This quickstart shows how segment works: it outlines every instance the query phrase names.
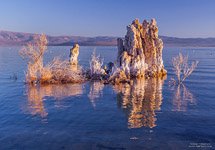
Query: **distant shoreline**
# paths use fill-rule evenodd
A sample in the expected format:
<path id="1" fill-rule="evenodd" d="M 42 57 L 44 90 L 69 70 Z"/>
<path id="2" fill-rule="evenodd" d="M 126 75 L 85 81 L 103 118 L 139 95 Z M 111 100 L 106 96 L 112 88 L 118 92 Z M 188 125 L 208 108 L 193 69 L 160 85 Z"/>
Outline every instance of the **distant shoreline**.
<path id="1" fill-rule="evenodd" d="M 205 48 L 210 49 L 215 49 L 215 45 L 214 47 L 209 47 L 205 46 L 205 47 L 189 46 L 164 46 L 164 48 L 174 48 L 183 49 L 185 48 L 190 49 L 194 48 L 192 49 L 198 49 L 196 48 L 203 49 L 207 49 Z M 107 45 L 109 46 L 105 45 L 88 45 L 90 46 L 86 45 L 82 45 L 79 47 L 115 47 L 117 50 L 117 46 L 115 45 Z M 16 47 L 20 47 L 20 48 L 26 45 L 0 45 L 0 48 L 7 47 L 5 48 Z M 71 45 L 48 45 L 48 47 L 71 47 Z"/>
<path id="2" fill-rule="evenodd" d="M 49 46 L 71 46 L 76 43 L 77 43 L 81 46 L 116 46 L 117 44 L 117 38 L 119 37 L 103 36 L 92 37 L 72 36 L 48 36 Z M 164 43 L 164 47 L 191 47 L 198 48 L 203 47 L 201 48 L 210 47 L 215 47 L 215 38 L 181 38 L 164 36 L 160 36 Z M 0 46 L 22 46 L 27 44 L 25 43 L 33 42 L 33 37 L 38 34 L 28 33 L 17 32 L 5 31 L 0 31 Z"/>

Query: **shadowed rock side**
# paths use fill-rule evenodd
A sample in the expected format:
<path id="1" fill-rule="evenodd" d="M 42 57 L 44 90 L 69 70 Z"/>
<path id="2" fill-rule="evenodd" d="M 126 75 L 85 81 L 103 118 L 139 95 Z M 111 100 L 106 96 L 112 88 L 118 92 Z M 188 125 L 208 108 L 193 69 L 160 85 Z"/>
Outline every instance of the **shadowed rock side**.
<path id="1" fill-rule="evenodd" d="M 156 78 L 146 79 L 142 78 L 140 79 L 130 80 L 133 81 L 129 84 L 118 84 L 114 86 L 115 91 L 118 93 L 117 96 L 118 106 L 123 109 L 126 114 L 128 118 L 128 128 L 134 128 L 147 127 L 152 128 L 156 126 L 156 111 L 159 111 L 161 106 L 163 97 L 162 96 L 162 88 L 164 81 L 164 80 L 160 78 Z"/>
<path id="2" fill-rule="evenodd" d="M 117 41 L 118 50 L 117 63 L 118 68 L 120 68 L 120 71 L 123 71 L 127 78 L 134 77 L 157 77 L 164 76 L 167 72 L 164 68 L 162 56 L 163 44 L 162 40 L 158 37 L 158 29 L 155 18 L 154 20 L 153 18 L 149 24 L 145 19 L 141 25 L 137 19 L 133 21 L 131 25 L 127 26 L 127 33 L 124 40 L 120 38 Z"/>

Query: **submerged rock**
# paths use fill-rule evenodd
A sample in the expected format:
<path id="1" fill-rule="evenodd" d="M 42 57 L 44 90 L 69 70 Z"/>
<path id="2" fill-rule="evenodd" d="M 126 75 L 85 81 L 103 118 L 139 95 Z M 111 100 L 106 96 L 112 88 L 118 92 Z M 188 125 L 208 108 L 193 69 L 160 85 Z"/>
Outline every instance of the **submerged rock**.
<path id="1" fill-rule="evenodd" d="M 164 76 L 167 72 L 164 68 L 162 56 L 163 44 L 162 40 L 158 37 L 158 29 L 157 24 L 155 19 L 152 19 L 151 22 L 147 22 L 145 19 L 142 24 L 140 23 L 138 19 L 137 19 L 133 21 L 131 25 L 127 26 L 127 33 L 124 40 L 120 38 L 117 41 L 118 50 L 117 63 L 117 67 L 120 69 L 119 74 L 122 74 L 122 70 L 124 72 L 127 77 L 127 78 L 132 77 L 153 77 Z"/>

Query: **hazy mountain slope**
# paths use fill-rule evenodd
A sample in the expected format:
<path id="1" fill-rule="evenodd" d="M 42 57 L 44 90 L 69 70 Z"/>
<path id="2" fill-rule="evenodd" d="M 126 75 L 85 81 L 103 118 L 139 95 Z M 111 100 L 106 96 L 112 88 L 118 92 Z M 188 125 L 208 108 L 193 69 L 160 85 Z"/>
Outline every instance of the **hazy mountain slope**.
<path id="1" fill-rule="evenodd" d="M 196 47 L 215 47 L 215 38 L 179 38 L 173 37 L 161 36 L 161 38 L 164 42 L 164 45 L 167 46 L 178 46 L 185 47 L 189 46 Z"/>
<path id="2" fill-rule="evenodd" d="M 116 45 L 116 41 L 117 37 L 108 37 L 104 36 L 94 37 L 89 37 L 71 36 L 46 36 L 48 37 L 49 45 L 73 45 L 74 43 L 78 43 L 81 45 L 103 45 L 107 46 Z M 7 46 L 19 45 L 23 45 L 27 43 L 28 42 L 33 41 L 33 38 L 35 34 L 27 33 L 16 32 L 4 31 L 0 31 L 0 45 Z"/>
<path id="3" fill-rule="evenodd" d="M 116 39 L 117 41 L 117 37 L 102 36 L 96 37 L 91 37 L 71 36 L 48 36 L 49 45 L 54 45 L 59 46 L 64 45 L 62 46 L 72 45 L 75 43 L 79 43 L 80 45 L 93 46 L 114 46 L 117 44 Z M 164 46 L 172 46 L 189 47 L 187 46 L 194 47 L 215 47 L 215 38 L 178 38 L 174 37 L 160 36 L 164 43 Z M 29 33 L 16 32 L 4 31 L 0 31 L 0 46 L 8 46 L 23 45 L 29 42 L 33 41 L 33 38 L 35 34 Z"/>

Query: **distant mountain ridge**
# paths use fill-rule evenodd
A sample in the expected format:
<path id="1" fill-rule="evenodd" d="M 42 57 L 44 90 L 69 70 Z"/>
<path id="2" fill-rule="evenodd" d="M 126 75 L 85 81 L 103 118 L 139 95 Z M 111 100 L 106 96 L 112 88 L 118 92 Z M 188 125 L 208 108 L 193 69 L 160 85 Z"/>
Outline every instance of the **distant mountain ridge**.
<path id="1" fill-rule="evenodd" d="M 164 36 L 160 36 L 160 37 L 163 41 L 164 42 L 164 46 L 170 46 L 187 47 L 215 47 L 215 38 L 182 38 L 172 37 Z"/>
<path id="2" fill-rule="evenodd" d="M 47 35 L 48 39 L 49 45 L 56 46 L 70 46 L 76 43 L 83 46 L 116 46 L 117 44 L 117 38 L 119 37 L 103 36 L 92 37 L 74 36 L 51 36 Z M 181 38 L 164 36 L 160 36 L 164 43 L 164 46 L 169 46 L 188 47 L 215 47 L 215 38 Z M 29 42 L 33 42 L 33 37 L 37 34 L 29 33 L 16 32 L 6 31 L 0 31 L 0 46 L 9 46 L 24 45 Z"/>
<path id="3" fill-rule="evenodd" d="M 73 43 L 78 43 L 79 45 L 94 46 L 98 45 L 105 46 L 109 46 L 116 45 L 116 41 L 117 37 L 100 36 L 96 37 L 90 37 L 72 36 L 49 36 L 48 34 L 47 39 L 48 37 L 48 43 L 49 45 L 58 46 L 69 46 L 75 44 Z M 0 46 L 11 46 L 20 45 L 24 45 L 29 42 L 32 42 L 36 34 L 30 33 L 15 32 L 5 31 L 0 31 Z"/>

